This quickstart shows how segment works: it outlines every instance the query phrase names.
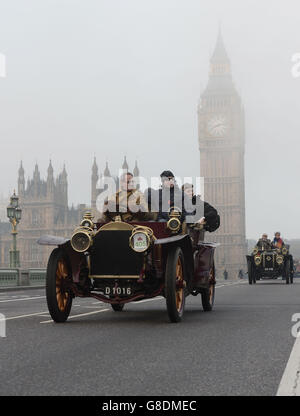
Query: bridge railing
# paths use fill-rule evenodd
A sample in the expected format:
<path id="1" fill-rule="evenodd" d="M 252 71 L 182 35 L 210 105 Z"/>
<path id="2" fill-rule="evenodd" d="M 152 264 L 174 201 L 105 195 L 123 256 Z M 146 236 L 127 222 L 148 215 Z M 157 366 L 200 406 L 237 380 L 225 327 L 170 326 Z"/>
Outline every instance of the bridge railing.
<path id="1" fill-rule="evenodd" d="M 29 286 L 44 286 L 46 277 L 46 269 L 40 269 L 36 268 L 28 269 L 14 268 L 16 269 L 4 268 L 0 268 L 0 287 Z"/>

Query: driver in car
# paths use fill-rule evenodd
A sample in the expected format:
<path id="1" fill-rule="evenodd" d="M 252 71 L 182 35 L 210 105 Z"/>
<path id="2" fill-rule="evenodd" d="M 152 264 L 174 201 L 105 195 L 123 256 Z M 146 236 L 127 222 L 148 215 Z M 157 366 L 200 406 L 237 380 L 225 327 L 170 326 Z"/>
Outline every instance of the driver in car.
<path id="1" fill-rule="evenodd" d="M 256 245 L 260 250 L 272 250 L 270 249 L 274 248 L 273 244 L 269 238 L 268 240 L 268 236 L 265 232 L 262 236 L 258 241 Z"/>
<path id="2" fill-rule="evenodd" d="M 151 202 L 151 207 L 152 211 L 157 212 L 157 221 L 168 221 L 170 209 L 176 207 L 180 209 L 181 213 L 181 220 L 184 221 L 188 215 L 190 216 L 194 216 L 195 210 L 191 200 L 188 196 L 183 190 L 179 188 L 175 180 L 173 173 L 169 170 L 165 170 L 160 174 L 161 180 L 161 187 L 154 195 Z M 205 222 L 205 218 L 203 217 L 194 222 L 202 224 Z"/>
<path id="3" fill-rule="evenodd" d="M 120 190 L 113 195 L 107 200 L 105 202 L 103 208 L 103 214 L 100 220 L 105 222 L 113 220 L 117 216 L 121 216 L 122 220 L 127 222 L 136 221 L 145 221 L 153 219 L 154 215 L 150 212 L 148 212 L 148 206 L 143 194 L 143 193 L 137 190 L 133 178 L 133 173 L 127 172 L 120 176 Z"/>

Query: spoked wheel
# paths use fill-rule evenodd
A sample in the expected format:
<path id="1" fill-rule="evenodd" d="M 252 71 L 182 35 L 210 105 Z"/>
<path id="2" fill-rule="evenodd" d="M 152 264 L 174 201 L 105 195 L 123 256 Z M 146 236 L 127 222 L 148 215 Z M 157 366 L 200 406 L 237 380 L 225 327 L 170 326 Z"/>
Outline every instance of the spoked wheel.
<path id="1" fill-rule="evenodd" d="M 69 315 L 72 304 L 72 298 L 71 293 L 67 290 L 66 285 L 67 279 L 70 278 L 71 271 L 69 263 L 61 248 L 57 248 L 52 251 L 48 262 L 46 280 L 46 295 L 49 312 L 52 318 L 56 322 L 65 322 Z"/>
<path id="2" fill-rule="evenodd" d="M 212 266 L 209 273 L 209 287 L 201 290 L 201 294 L 203 310 L 206 311 L 210 311 L 213 309 L 215 294 L 215 268 L 216 267 Z"/>
<path id="3" fill-rule="evenodd" d="M 123 310 L 124 306 L 124 304 L 111 304 L 112 309 L 117 312 L 121 312 Z"/>
<path id="4" fill-rule="evenodd" d="M 165 292 L 168 315 L 171 322 L 177 322 L 181 321 L 183 315 L 185 302 L 185 295 L 184 291 L 185 285 L 185 277 L 184 260 L 182 251 L 179 247 L 175 247 L 169 251 L 167 260 L 165 278 Z"/>

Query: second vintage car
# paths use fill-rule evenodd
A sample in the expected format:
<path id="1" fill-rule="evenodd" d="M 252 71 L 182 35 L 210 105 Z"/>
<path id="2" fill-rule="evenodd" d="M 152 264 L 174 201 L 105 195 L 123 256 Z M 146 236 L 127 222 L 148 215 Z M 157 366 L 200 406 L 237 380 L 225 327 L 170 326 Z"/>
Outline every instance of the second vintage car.
<path id="1" fill-rule="evenodd" d="M 46 295 L 49 312 L 54 322 L 65 322 L 70 314 L 73 298 L 78 297 L 91 297 L 110 304 L 114 311 L 122 311 L 126 303 L 161 296 L 165 296 L 168 315 L 171 322 L 179 322 L 183 315 L 186 296 L 191 295 L 195 296 L 200 295 L 204 311 L 212 311 L 215 294 L 215 277 L 214 254 L 216 244 L 203 242 L 204 231 L 202 225 L 187 225 L 181 218 L 180 210 L 172 209 L 167 222 L 149 222 L 131 223 L 122 221 L 121 217 L 116 217 L 114 221 L 106 223 L 94 223 L 90 213 L 86 213 L 79 226 L 69 240 L 60 237 L 46 236 L 39 238 L 38 244 L 58 245 L 52 252 L 48 261 L 46 283 Z"/>
<path id="2" fill-rule="evenodd" d="M 247 259 L 248 275 L 249 284 L 255 284 L 257 280 L 264 279 L 276 279 L 281 276 L 285 280 L 287 284 L 293 283 L 293 273 L 291 272 L 291 268 L 289 250 L 289 246 L 286 245 L 281 248 L 264 249 L 258 248 L 256 245 L 254 248 L 251 255 L 246 255 Z"/>

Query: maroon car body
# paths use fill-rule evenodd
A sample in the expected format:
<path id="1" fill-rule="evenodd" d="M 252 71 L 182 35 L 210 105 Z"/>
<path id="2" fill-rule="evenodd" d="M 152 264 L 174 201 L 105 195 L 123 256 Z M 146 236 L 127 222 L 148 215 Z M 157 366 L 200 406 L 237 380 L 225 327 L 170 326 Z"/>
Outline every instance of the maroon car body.
<path id="1" fill-rule="evenodd" d="M 172 229 L 168 222 L 140 222 L 126 223 L 119 218 L 108 223 L 92 223 L 91 216 L 87 215 L 69 240 L 58 237 L 44 236 L 38 240 L 38 244 L 57 245 L 50 255 L 47 268 L 46 291 L 49 312 L 55 322 L 64 322 L 69 317 L 73 297 L 91 297 L 112 305 L 113 310 L 121 311 L 126 303 L 161 296 L 166 298 L 168 315 L 171 322 L 179 322 L 183 315 L 186 295 L 201 295 L 203 310 L 210 311 L 214 304 L 215 280 L 214 252 L 217 244 L 204 242 L 204 230 L 197 226 L 189 226 L 183 222 L 177 230 Z"/>

